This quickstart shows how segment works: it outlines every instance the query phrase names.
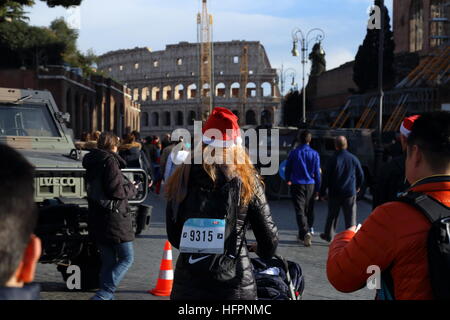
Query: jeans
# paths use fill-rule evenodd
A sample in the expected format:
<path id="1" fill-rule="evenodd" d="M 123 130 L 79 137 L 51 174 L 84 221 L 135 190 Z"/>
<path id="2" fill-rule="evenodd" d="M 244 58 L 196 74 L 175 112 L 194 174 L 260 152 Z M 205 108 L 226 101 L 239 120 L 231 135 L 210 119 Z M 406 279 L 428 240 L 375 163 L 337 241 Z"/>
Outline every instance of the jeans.
<path id="1" fill-rule="evenodd" d="M 98 244 L 102 264 L 100 274 L 100 288 L 92 299 L 95 300 L 112 300 L 117 287 L 134 261 L 134 251 L 132 242 L 125 242 L 125 243 L 110 245 Z"/>
<path id="2" fill-rule="evenodd" d="M 313 184 L 311 185 L 291 185 L 291 194 L 296 214 L 297 222 L 299 233 L 299 237 L 302 241 L 305 236 L 313 226 L 314 222 L 314 203 L 315 205 L 314 195 L 315 185 Z"/>
<path id="3" fill-rule="evenodd" d="M 352 196 L 350 197 L 330 197 L 328 201 L 328 215 L 325 227 L 325 234 L 327 238 L 331 239 L 334 237 L 337 225 L 339 213 L 342 207 L 344 215 L 345 223 L 345 228 L 349 228 L 356 225 L 356 218 L 357 206 L 356 202 L 357 200 L 357 196 Z"/>

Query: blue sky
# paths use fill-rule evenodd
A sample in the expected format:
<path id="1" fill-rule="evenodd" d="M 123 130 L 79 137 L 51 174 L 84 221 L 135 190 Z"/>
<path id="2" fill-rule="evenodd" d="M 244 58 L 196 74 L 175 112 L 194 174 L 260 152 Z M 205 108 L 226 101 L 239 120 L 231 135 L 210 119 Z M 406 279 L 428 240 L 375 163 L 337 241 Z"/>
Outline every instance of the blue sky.
<path id="1" fill-rule="evenodd" d="M 209 0 L 209 9 L 214 18 L 214 40 L 219 41 L 239 40 L 260 41 L 264 45 L 274 68 L 280 68 L 283 63 L 285 68 L 292 67 L 296 69 L 299 76 L 301 71 L 300 60 L 291 56 L 292 42 L 291 32 L 296 26 L 306 31 L 312 28 L 322 28 L 327 35 L 323 43 L 327 56 L 327 69 L 334 68 L 353 59 L 365 35 L 368 16 L 368 8 L 374 0 Z M 196 42 L 196 15 L 201 7 L 201 0 L 84 0 L 81 6 L 81 25 L 79 43 L 81 50 L 85 51 L 91 48 L 98 54 L 113 50 L 138 47 L 151 47 L 154 51 L 164 49 L 166 44 L 171 44 L 183 41 Z M 36 5 L 28 10 L 32 25 L 48 25 L 55 18 L 69 15 L 63 8 L 50 9 L 38 0 Z M 392 20 L 392 0 L 386 1 Z"/>

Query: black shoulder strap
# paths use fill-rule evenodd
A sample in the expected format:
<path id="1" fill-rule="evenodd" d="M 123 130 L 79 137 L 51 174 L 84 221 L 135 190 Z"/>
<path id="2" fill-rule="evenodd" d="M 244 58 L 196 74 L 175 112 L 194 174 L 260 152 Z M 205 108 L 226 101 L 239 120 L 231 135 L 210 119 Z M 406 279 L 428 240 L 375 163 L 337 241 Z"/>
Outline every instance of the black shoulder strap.
<path id="1" fill-rule="evenodd" d="M 424 214 L 430 221 L 432 223 L 446 217 L 450 217 L 450 208 L 444 205 L 435 199 L 426 194 L 417 192 L 409 192 L 398 198 L 397 202 L 398 201 L 408 204 L 416 208 Z"/>

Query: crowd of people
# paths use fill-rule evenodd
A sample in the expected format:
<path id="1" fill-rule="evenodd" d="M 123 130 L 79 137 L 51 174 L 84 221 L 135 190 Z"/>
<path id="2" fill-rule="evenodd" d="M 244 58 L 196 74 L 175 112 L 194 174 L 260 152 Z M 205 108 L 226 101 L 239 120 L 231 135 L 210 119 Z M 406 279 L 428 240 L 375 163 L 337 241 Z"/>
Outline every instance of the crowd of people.
<path id="1" fill-rule="evenodd" d="M 257 300 L 257 288 L 248 252 L 254 252 L 263 259 L 271 259 L 277 252 L 279 236 L 265 193 L 263 179 L 253 165 L 242 142 L 237 117 L 226 108 L 215 108 L 203 127 L 202 149 L 206 155 L 224 157 L 220 163 L 205 161 L 201 164 L 181 164 L 173 159 L 187 159 L 191 145 L 182 141 L 171 142 L 170 136 L 141 138 L 137 131 L 120 138 L 106 131 L 97 135 L 84 159 L 89 207 L 89 227 L 96 240 L 101 256 L 100 288 L 92 298 L 96 300 L 113 300 L 115 290 L 134 260 L 133 246 L 134 234 L 131 226 L 127 200 L 135 194 L 137 186 L 122 175 L 120 169 L 141 167 L 151 175 L 153 192 L 159 193 L 163 179 L 166 199 L 166 225 L 168 240 L 180 253 L 177 261 L 171 298 L 175 300 Z M 330 243 L 326 272 L 329 281 L 338 291 L 351 292 L 364 288 L 371 274 L 366 271 L 374 265 L 381 271 L 381 282 L 376 299 L 429 299 L 450 298 L 449 258 L 450 212 L 450 113 L 441 111 L 405 118 L 400 130 L 404 161 L 394 158 L 384 166 L 374 186 L 374 210 L 362 225 L 357 226 L 357 194 L 364 182 L 364 174 L 358 159 L 348 151 L 348 142 L 345 136 L 335 137 L 335 155 L 323 167 L 319 154 L 311 147 L 312 135 L 307 129 L 299 134 L 300 145 L 289 153 L 285 177 L 290 189 L 298 226 L 298 240 L 308 247 L 312 246 L 315 201 L 328 199 L 328 216 L 321 238 Z M 37 217 L 33 201 L 33 168 L 20 154 L 6 146 L 0 146 L 0 294 L 0 298 L 29 299 L 38 297 L 38 288 L 31 284 L 40 252 L 40 240 L 33 235 Z M 341 207 L 345 218 L 345 231 L 336 234 L 337 221 Z M 247 243 L 246 233 L 251 226 L 257 243 Z M 174 148 L 182 143 L 183 148 Z"/>

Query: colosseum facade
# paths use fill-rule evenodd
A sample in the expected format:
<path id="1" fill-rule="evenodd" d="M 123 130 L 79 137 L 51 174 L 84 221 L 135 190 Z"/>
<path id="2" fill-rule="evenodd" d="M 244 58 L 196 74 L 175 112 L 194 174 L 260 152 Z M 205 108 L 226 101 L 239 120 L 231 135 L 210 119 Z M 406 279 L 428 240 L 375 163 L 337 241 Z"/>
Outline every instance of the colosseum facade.
<path id="1" fill-rule="evenodd" d="M 101 56 L 98 65 L 99 69 L 132 89 L 134 99 L 140 102 L 142 108 L 141 121 L 141 130 L 144 135 L 168 133 L 178 128 L 184 128 L 193 129 L 193 120 L 201 120 L 202 109 L 199 91 L 199 46 L 195 43 L 182 42 L 176 45 L 167 45 L 166 50 L 153 52 L 148 48 L 139 48 L 109 52 Z M 264 47 L 258 42 L 233 41 L 214 43 L 213 106 L 219 106 L 228 108 L 238 115 L 242 125 L 278 124 L 280 116 L 280 92 L 278 86 L 277 70 L 272 68 Z M 245 102 L 240 91 L 244 87 L 241 76 L 244 46 L 248 53 L 248 80 L 245 86 Z M 202 96 L 210 96 L 210 90 L 208 85 L 204 85 L 201 91 Z"/>

